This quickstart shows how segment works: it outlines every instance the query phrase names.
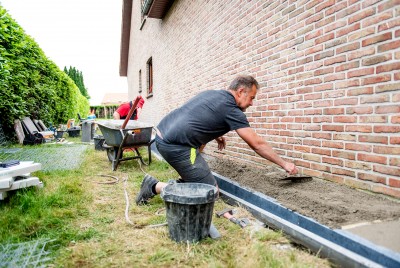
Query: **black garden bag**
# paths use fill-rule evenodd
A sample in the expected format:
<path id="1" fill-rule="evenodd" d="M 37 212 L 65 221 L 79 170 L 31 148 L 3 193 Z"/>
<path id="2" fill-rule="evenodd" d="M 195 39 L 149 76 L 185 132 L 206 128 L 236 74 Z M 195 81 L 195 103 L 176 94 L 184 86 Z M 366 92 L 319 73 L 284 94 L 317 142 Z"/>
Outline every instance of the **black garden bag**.
<path id="1" fill-rule="evenodd" d="M 45 142 L 45 140 L 42 134 L 37 132 L 30 134 L 25 135 L 25 137 L 23 141 L 23 145 L 34 145 L 41 144 Z"/>

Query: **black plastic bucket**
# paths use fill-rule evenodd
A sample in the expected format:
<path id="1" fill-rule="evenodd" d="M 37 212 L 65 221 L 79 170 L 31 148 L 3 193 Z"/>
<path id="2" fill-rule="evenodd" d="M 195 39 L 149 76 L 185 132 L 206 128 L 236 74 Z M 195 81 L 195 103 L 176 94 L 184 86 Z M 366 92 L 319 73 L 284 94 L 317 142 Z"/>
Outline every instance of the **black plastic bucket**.
<path id="1" fill-rule="evenodd" d="M 93 139 L 94 141 L 95 150 L 99 150 L 102 151 L 107 149 L 103 147 L 103 145 L 105 141 L 104 137 L 101 135 L 97 135 L 96 137 L 95 135 Z"/>
<path id="2" fill-rule="evenodd" d="M 193 183 L 174 183 L 166 185 L 161 193 L 161 197 L 164 201 L 166 206 L 166 213 L 169 231 L 171 239 L 177 242 L 185 241 L 196 242 L 208 236 L 213 214 L 214 203 L 218 195 L 216 187 L 207 184 Z"/>

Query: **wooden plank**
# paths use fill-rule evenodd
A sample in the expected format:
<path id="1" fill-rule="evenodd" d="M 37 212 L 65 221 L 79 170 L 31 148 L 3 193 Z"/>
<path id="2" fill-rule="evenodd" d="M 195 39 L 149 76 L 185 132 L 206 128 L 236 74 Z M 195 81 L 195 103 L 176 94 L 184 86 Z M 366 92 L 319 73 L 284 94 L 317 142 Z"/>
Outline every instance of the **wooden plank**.
<path id="1" fill-rule="evenodd" d="M 14 127 L 19 143 L 19 144 L 23 144 L 23 141 L 25 137 L 21 122 L 20 120 L 16 119 L 14 122 Z"/>

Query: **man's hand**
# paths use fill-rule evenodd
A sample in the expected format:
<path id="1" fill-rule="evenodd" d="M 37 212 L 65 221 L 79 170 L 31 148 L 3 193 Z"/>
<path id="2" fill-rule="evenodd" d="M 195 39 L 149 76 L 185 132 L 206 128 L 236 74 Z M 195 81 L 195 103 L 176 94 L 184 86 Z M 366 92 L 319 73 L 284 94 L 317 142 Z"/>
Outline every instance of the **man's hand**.
<path id="1" fill-rule="evenodd" d="M 298 173 L 298 169 L 295 164 L 289 162 L 285 162 L 283 166 L 282 166 L 286 171 L 289 175 L 294 175 Z"/>
<path id="2" fill-rule="evenodd" d="M 224 149 L 225 149 L 226 145 L 226 141 L 224 137 L 222 137 L 222 136 L 215 139 L 216 140 L 218 144 L 218 148 L 220 151 Z"/>

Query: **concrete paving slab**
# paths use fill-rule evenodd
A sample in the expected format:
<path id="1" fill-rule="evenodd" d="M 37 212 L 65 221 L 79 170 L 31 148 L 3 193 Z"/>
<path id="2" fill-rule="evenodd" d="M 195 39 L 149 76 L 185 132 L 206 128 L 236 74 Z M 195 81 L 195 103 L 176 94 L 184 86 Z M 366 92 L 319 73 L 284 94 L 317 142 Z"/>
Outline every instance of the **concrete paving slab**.
<path id="1" fill-rule="evenodd" d="M 400 253 L 400 219 L 388 222 L 375 221 L 373 222 L 367 222 L 350 225 L 344 226 L 343 225 L 342 229 L 365 239 L 368 240 L 377 245 L 382 246 L 395 252 Z"/>

